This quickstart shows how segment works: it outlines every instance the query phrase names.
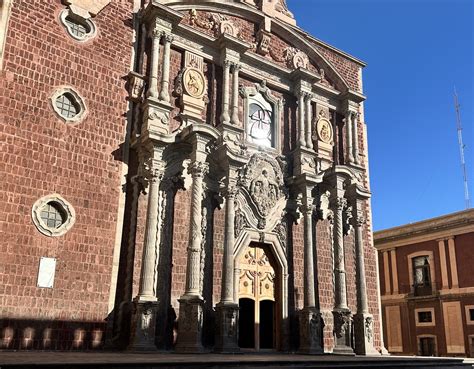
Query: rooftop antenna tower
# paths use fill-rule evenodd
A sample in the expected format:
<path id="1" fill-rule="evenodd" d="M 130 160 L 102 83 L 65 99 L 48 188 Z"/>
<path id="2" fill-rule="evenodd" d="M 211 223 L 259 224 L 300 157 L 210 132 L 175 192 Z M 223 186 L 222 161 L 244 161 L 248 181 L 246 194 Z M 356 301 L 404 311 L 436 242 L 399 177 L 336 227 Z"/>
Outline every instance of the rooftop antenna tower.
<path id="1" fill-rule="evenodd" d="M 465 150 L 465 146 L 463 142 L 463 138 L 462 131 L 463 131 L 461 119 L 459 99 L 457 92 L 455 87 L 454 89 L 454 93 L 455 107 L 457 119 L 457 125 L 458 139 L 460 151 L 461 161 L 461 165 L 463 173 L 464 185 L 464 189 L 465 203 L 466 209 L 470 209 L 471 207 L 467 174 L 465 159 L 464 150 Z"/>

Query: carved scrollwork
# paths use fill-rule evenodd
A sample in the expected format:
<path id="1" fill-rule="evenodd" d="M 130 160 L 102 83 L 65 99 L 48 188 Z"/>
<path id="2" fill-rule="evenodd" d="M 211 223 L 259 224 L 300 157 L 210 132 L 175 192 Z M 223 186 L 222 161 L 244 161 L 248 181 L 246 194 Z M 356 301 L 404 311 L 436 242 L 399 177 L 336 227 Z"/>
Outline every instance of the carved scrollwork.
<path id="1" fill-rule="evenodd" d="M 142 99 L 145 85 L 144 76 L 134 72 L 130 72 L 128 76 L 128 83 L 129 97 L 131 101 L 136 102 L 140 102 Z"/>
<path id="2" fill-rule="evenodd" d="M 244 228 L 248 227 L 249 225 L 244 213 L 239 209 L 236 212 L 235 217 L 234 230 L 234 234 L 235 238 L 239 237 Z"/>
<path id="3" fill-rule="evenodd" d="M 287 249 L 287 244 L 288 226 L 285 218 L 279 223 L 278 223 L 274 230 L 274 231 L 277 235 L 282 245 L 285 250 Z"/>
<path id="4" fill-rule="evenodd" d="M 223 34 L 228 34 L 234 37 L 239 37 L 240 33 L 239 28 L 231 21 L 225 15 L 214 13 L 208 15 L 207 19 L 203 19 L 201 16 L 200 18 L 196 9 L 192 9 L 190 12 L 190 23 L 192 26 L 196 26 L 203 29 L 213 31 L 215 38 Z"/>
<path id="5" fill-rule="evenodd" d="M 353 219 L 352 211 L 352 207 L 350 206 L 346 206 L 343 211 L 343 227 L 344 235 L 348 235 L 352 230 L 353 229 L 352 224 L 352 217 Z"/>
<path id="6" fill-rule="evenodd" d="M 373 341 L 373 317 L 370 316 L 365 318 L 365 323 L 364 321 L 365 329 L 365 334 L 368 342 L 372 343 Z"/>

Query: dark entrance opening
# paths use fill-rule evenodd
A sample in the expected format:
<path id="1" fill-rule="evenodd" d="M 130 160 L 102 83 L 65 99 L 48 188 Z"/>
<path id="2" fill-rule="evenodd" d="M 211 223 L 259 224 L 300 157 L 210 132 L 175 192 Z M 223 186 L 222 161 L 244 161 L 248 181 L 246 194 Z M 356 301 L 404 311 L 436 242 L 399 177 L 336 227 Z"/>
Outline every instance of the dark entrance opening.
<path id="1" fill-rule="evenodd" d="M 239 347 L 244 348 L 248 348 L 255 349 L 255 304 L 254 300 L 246 298 L 240 298 L 239 301 Z"/>
<path id="2" fill-rule="evenodd" d="M 260 349 L 274 349 L 274 308 L 275 304 L 274 301 L 265 300 L 260 302 Z"/>

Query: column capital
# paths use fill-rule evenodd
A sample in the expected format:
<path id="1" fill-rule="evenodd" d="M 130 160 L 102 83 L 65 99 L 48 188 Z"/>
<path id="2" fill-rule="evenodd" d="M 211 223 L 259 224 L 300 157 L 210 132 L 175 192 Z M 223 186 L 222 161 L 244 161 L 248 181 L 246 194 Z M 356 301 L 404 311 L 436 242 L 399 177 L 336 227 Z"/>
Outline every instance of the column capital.
<path id="1" fill-rule="evenodd" d="M 169 32 L 165 32 L 163 31 L 162 33 L 164 41 L 171 44 L 174 40 L 175 36 L 171 33 Z"/>
<path id="2" fill-rule="evenodd" d="M 333 196 L 330 200 L 330 207 L 331 207 L 338 211 L 342 211 L 345 207 L 347 207 L 348 202 L 346 198 L 341 196 Z"/>
<path id="3" fill-rule="evenodd" d="M 367 220 L 363 211 L 362 210 L 358 210 L 353 213 L 355 213 L 352 218 L 352 223 L 354 227 L 361 227 L 367 224 Z"/>
<path id="4" fill-rule="evenodd" d="M 232 73 L 238 73 L 242 68 L 241 64 L 237 62 L 233 61 L 230 61 L 229 60 Z"/>
<path id="5" fill-rule="evenodd" d="M 163 30 L 160 28 L 151 28 L 148 33 L 150 38 L 160 41 L 164 34 Z"/>
<path id="6" fill-rule="evenodd" d="M 193 161 L 188 167 L 188 173 L 194 178 L 192 179 L 199 178 L 203 178 L 209 171 L 209 164 L 205 162 L 197 161 Z"/>
<path id="7" fill-rule="evenodd" d="M 315 206 L 311 204 L 305 204 L 300 207 L 301 212 L 306 215 L 311 215 L 313 214 L 315 210 Z"/>

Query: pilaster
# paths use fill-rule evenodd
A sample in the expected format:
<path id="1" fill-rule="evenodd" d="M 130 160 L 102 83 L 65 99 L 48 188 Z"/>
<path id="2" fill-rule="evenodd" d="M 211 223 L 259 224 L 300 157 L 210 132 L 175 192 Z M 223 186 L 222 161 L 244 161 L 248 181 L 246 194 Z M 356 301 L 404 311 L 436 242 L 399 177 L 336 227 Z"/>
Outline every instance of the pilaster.
<path id="1" fill-rule="evenodd" d="M 235 181 L 237 177 L 237 167 L 230 165 L 227 176 L 226 187 L 224 190 L 224 195 L 226 199 L 225 212 L 224 252 L 221 293 L 221 301 L 216 305 L 217 323 L 216 340 L 215 351 L 222 353 L 234 353 L 239 351 L 238 342 L 238 313 L 239 307 L 235 299 L 235 282 L 234 257 L 235 235 L 235 198 L 238 192 Z"/>
<path id="2" fill-rule="evenodd" d="M 352 313 L 348 307 L 347 302 L 346 272 L 345 267 L 344 235 L 343 212 L 347 205 L 347 200 L 345 197 L 345 178 L 337 174 L 332 174 L 328 179 L 331 185 L 330 207 L 333 213 L 334 272 L 335 290 L 335 305 L 333 310 L 334 326 L 334 336 L 335 346 L 332 353 L 339 354 L 353 354 L 353 350 L 351 346 L 352 326 Z"/>

